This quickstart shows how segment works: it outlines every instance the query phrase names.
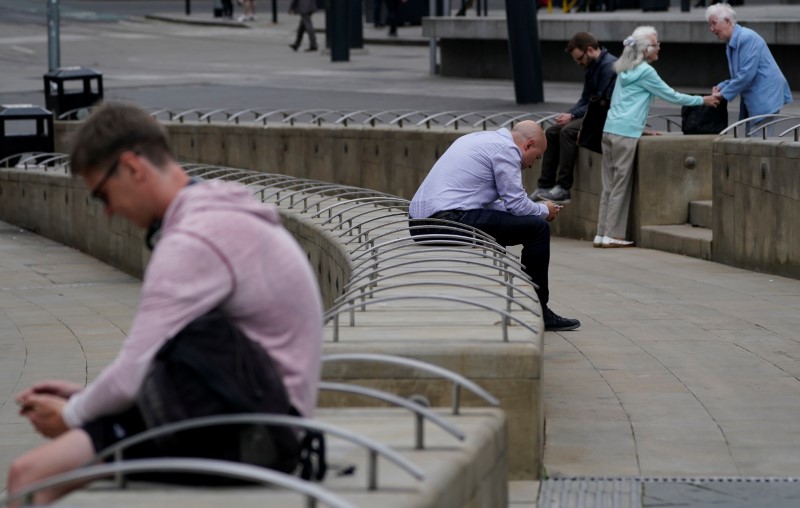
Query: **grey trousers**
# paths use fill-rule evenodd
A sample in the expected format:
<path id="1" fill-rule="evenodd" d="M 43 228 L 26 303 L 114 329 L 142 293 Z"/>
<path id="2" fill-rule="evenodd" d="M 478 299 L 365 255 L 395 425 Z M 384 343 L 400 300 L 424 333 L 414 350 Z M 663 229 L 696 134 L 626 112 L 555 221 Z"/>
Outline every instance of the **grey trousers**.
<path id="1" fill-rule="evenodd" d="M 604 132 L 602 139 L 602 183 L 603 187 L 600 198 L 597 235 L 622 239 L 626 239 L 627 224 L 632 191 L 633 171 L 638 138 L 626 137 Z"/>

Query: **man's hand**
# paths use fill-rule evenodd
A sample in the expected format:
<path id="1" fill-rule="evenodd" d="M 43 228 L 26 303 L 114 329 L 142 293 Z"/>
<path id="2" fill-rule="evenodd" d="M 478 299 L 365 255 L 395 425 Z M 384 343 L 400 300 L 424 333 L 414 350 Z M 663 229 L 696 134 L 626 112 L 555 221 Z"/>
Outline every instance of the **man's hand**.
<path id="1" fill-rule="evenodd" d="M 551 201 L 545 201 L 544 203 L 548 208 L 549 213 L 545 220 L 548 222 L 550 222 L 556 218 L 562 208 L 562 206 Z"/>
<path id="2" fill-rule="evenodd" d="M 719 97 L 722 95 L 709 95 L 707 96 L 703 96 L 703 101 L 704 105 L 708 106 L 717 107 L 720 101 Z"/>
<path id="3" fill-rule="evenodd" d="M 555 122 L 557 126 L 562 127 L 568 123 L 573 120 L 573 115 L 569 113 L 563 113 L 555 117 Z"/>
<path id="4" fill-rule="evenodd" d="M 719 96 L 721 96 L 721 90 L 718 86 L 714 86 L 713 88 L 712 86 L 712 95 Z"/>
<path id="5" fill-rule="evenodd" d="M 35 429 L 44 436 L 50 438 L 54 438 L 59 436 L 69 430 L 63 419 L 62 415 L 63 409 L 66 404 L 66 399 L 52 395 L 42 395 L 35 394 L 28 396 L 25 402 L 21 404 L 20 414 L 28 418 Z"/>
<path id="6" fill-rule="evenodd" d="M 662 132 L 653 130 L 645 129 L 642 134 L 644 136 L 659 136 L 664 134 Z"/>
<path id="7" fill-rule="evenodd" d="M 18 404 L 24 404 L 27 398 L 36 394 L 40 395 L 44 394 L 56 396 L 65 399 L 67 399 L 84 388 L 81 384 L 60 380 L 45 380 L 40 382 L 35 383 L 31 386 L 19 394 L 16 398 Z"/>

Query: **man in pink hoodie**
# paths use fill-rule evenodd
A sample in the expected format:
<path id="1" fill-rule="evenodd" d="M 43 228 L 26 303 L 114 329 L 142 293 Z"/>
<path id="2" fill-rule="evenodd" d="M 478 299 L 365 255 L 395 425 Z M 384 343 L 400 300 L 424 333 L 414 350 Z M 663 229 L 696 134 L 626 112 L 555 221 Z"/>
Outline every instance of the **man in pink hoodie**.
<path id="1" fill-rule="evenodd" d="M 250 339 L 262 346 L 272 359 L 283 380 L 291 404 L 302 417 L 313 416 L 320 370 L 322 311 L 318 285 L 303 251 L 281 224 L 276 208 L 256 202 L 245 187 L 230 183 L 192 181 L 173 157 L 163 128 L 145 112 L 133 106 L 107 103 L 99 107 L 73 138 L 72 172 L 82 177 L 92 196 L 101 202 L 108 216 L 117 214 L 148 231 L 148 241 L 157 229 L 159 237 L 144 276 L 140 300 L 129 334 L 115 360 L 85 387 L 70 382 L 50 380 L 34 384 L 17 397 L 22 413 L 42 435 L 53 439 L 16 459 L 9 472 L 8 489 L 11 494 L 32 483 L 85 464 L 97 451 L 144 429 L 134 401 L 152 359 L 161 346 L 194 319 L 218 309 Z M 41 490 L 35 503 L 48 503 L 76 487 Z"/>

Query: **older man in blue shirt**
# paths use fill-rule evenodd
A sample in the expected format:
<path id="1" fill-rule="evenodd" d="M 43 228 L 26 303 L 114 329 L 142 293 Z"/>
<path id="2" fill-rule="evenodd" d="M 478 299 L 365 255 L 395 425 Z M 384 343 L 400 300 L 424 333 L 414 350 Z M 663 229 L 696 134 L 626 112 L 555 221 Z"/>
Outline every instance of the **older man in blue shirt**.
<path id="1" fill-rule="evenodd" d="M 788 83 L 773 57 L 764 39 L 754 31 L 748 28 L 739 26 L 736 21 L 736 14 L 729 4 L 719 3 L 708 7 L 705 15 L 711 31 L 722 41 L 726 43 L 726 53 L 729 65 L 730 79 L 721 82 L 712 89 L 712 93 L 730 101 L 737 96 L 741 96 L 739 120 L 759 115 L 777 114 L 784 105 L 793 101 Z"/>
<path id="2" fill-rule="evenodd" d="M 575 330 L 581 323 L 576 319 L 563 318 L 550 310 L 547 304 L 549 299 L 548 276 L 550 252 L 550 232 L 548 222 L 556 218 L 561 207 L 551 201 L 536 203 L 529 198 L 522 184 L 521 171 L 533 165 L 544 154 L 547 144 L 542 128 L 533 121 L 524 121 L 515 125 L 511 131 L 504 129 L 472 133 L 461 137 L 454 142 L 435 164 L 412 199 L 409 211 L 410 219 L 423 219 L 432 218 L 452 221 L 476 228 L 490 235 L 502 246 L 523 244 L 521 260 L 526 272 L 538 287 L 537 292 L 542 307 L 545 329 L 553 331 Z M 411 234 L 429 233 L 429 229 L 411 228 Z"/>

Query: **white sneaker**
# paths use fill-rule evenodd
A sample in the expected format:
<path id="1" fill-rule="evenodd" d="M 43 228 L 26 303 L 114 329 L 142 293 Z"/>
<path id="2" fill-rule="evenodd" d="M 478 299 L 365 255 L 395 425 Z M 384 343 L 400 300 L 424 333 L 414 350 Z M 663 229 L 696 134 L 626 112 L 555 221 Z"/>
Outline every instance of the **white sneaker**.
<path id="1" fill-rule="evenodd" d="M 593 240 L 593 247 L 597 248 L 601 248 L 602 246 L 603 236 L 599 235 L 596 235 Z"/>
<path id="2" fill-rule="evenodd" d="M 241 15 L 237 17 L 237 21 L 240 23 L 246 22 L 248 18 L 246 16 L 242 15 Z"/>
<path id="3" fill-rule="evenodd" d="M 633 241 L 628 241 L 614 238 L 608 236 L 604 236 L 601 243 L 603 248 L 613 248 L 632 247 L 634 243 Z"/>
<path id="4" fill-rule="evenodd" d="M 533 201 L 541 201 L 545 199 L 541 195 L 548 192 L 553 189 L 551 188 L 537 188 L 534 192 L 529 195 L 529 198 Z"/>

